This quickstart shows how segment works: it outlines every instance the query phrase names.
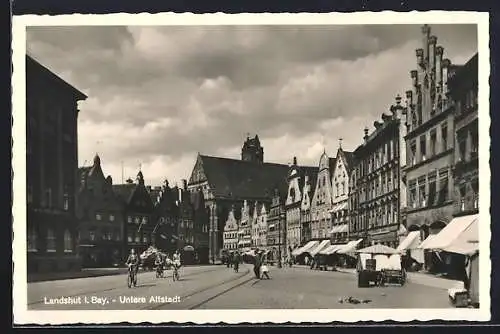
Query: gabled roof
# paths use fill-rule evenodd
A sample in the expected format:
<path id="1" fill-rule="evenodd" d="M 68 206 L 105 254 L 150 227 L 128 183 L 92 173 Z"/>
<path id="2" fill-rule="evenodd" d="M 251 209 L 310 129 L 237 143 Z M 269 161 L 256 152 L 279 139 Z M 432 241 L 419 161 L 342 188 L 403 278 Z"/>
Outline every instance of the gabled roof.
<path id="1" fill-rule="evenodd" d="M 200 155 L 199 157 L 202 161 L 204 171 L 211 189 L 215 197 L 223 198 L 246 199 L 258 199 L 271 198 L 274 193 L 274 189 L 278 188 L 281 194 L 287 194 L 287 178 L 289 166 L 285 165 L 272 163 L 259 163 L 225 158 Z"/>
<path id="2" fill-rule="evenodd" d="M 306 166 L 299 166 L 299 172 L 300 176 L 299 180 L 299 184 L 301 191 L 304 189 L 305 176 L 308 175 L 312 190 L 313 191 L 314 191 L 316 184 L 318 172 L 319 171 L 318 167 Z"/>
<path id="3" fill-rule="evenodd" d="M 132 196 L 137 185 L 133 183 L 129 184 L 119 184 L 113 185 L 113 190 L 118 197 L 119 198 L 124 202 L 128 204 L 132 198 Z"/>
<path id="4" fill-rule="evenodd" d="M 336 158 L 329 158 L 329 167 L 330 173 L 333 173 L 334 170 L 336 165 Z"/>

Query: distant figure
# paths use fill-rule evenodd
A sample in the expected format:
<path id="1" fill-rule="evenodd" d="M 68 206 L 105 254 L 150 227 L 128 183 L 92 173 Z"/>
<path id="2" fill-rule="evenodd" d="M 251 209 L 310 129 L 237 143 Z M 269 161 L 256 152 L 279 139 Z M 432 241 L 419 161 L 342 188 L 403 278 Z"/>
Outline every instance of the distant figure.
<path id="1" fill-rule="evenodd" d="M 260 268 L 262 264 L 261 259 L 261 258 L 260 254 L 256 254 L 255 258 L 254 267 L 254 273 L 257 279 L 260 279 Z"/>
<path id="2" fill-rule="evenodd" d="M 263 279 L 264 276 L 266 279 L 270 279 L 268 266 L 267 265 L 265 261 L 261 266 L 260 269 L 260 279 Z"/>
<path id="3" fill-rule="evenodd" d="M 234 254 L 233 259 L 232 257 L 233 267 L 235 272 L 238 272 L 239 268 L 240 259 L 240 255 L 238 251 L 237 250 Z"/>

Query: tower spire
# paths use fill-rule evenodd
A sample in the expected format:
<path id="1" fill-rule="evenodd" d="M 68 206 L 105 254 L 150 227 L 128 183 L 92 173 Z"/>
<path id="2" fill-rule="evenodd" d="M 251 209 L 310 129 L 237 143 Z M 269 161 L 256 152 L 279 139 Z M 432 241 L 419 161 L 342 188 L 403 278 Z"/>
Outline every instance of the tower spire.
<path id="1" fill-rule="evenodd" d="M 342 149 L 342 143 L 343 139 L 341 136 L 339 139 L 339 149 Z"/>

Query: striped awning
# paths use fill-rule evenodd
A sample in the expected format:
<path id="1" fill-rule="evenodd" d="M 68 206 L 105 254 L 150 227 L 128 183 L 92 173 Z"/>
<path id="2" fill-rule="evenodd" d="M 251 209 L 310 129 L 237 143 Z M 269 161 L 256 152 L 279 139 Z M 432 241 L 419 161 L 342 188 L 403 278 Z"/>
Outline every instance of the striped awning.
<path id="1" fill-rule="evenodd" d="M 341 225 L 337 225 L 332 228 L 329 233 L 331 234 L 340 233 L 344 233 L 348 232 L 348 226 L 347 224 L 343 224 Z"/>

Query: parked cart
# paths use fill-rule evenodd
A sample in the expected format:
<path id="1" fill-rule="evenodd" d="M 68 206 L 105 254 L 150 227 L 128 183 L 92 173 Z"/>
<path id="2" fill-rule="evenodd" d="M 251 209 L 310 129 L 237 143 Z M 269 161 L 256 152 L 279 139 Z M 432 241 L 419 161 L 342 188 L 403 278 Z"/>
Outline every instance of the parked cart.
<path id="1" fill-rule="evenodd" d="M 390 282 L 396 281 L 400 284 L 403 285 L 406 279 L 406 275 L 401 267 L 401 256 L 397 250 L 387 246 L 377 244 L 357 251 L 358 255 L 357 274 L 358 272 L 358 287 L 369 287 L 372 282 L 376 285 L 380 286 Z"/>

